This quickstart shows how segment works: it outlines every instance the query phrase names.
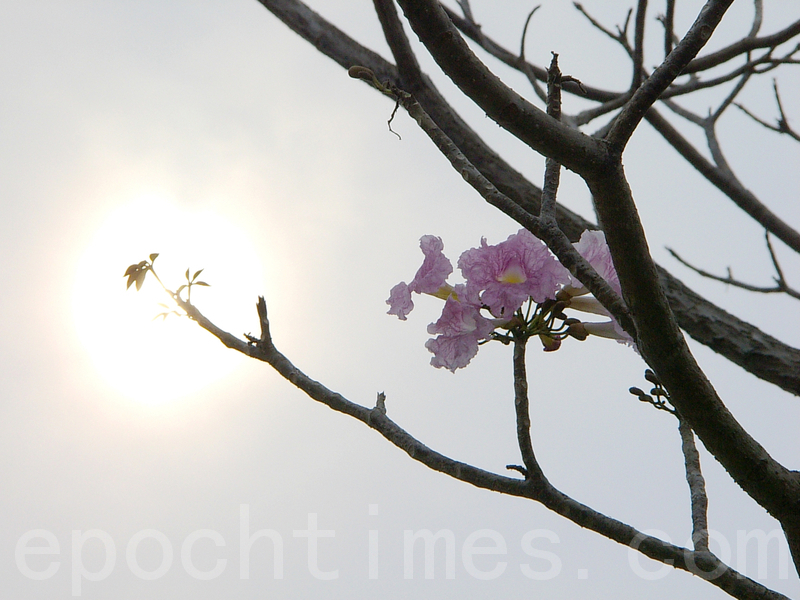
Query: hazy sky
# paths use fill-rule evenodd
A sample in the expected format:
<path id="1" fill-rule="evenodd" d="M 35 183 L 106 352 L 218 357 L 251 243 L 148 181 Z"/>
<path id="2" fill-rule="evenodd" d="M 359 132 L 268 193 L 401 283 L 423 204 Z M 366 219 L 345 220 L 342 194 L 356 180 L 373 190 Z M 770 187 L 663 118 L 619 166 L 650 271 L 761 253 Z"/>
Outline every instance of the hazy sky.
<path id="1" fill-rule="evenodd" d="M 510 348 L 491 343 L 456 375 L 429 367 L 426 326 L 438 316 L 439 300 L 423 297 L 405 323 L 384 314 L 390 286 L 411 279 L 420 263 L 419 236 L 440 235 L 452 260 L 485 237 L 493 244 L 519 228 L 482 202 L 403 113 L 393 122 L 401 142 L 385 128 L 392 105 L 299 39 L 254 0 L 5 2 L 0 29 L 0 225 L 3 339 L 0 349 L 0 581 L 6 598 L 216 599 L 221 598 L 496 598 L 727 597 L 711 585 L 642 558 L 630 563 L 628 550 L 560 519 L 537 504 L 476 489 L 419 466 L 365 426 L 314 403 L 266 367 L 238 356 L 185 320 L 151 321 L 164 300 L 153 280 L 138 294 L 124 291 L 124 269 L 158 251 L 157 270 L 167 286 L 178 287 L 188 266 L 212 286 L 192 292 L 194 303 L 220 326 L 236 334 L 258 331 L 255 298 L 266 296 L 275 344 L 309 375 L 364 406 L 385 391 L 389 415 L 421 441 L 453 458 L 498 472 L 519 461 L 515 438 Z M 644 386 L 644 364 L 629 348 L 594 338 L 544 355 L 532 344 L 528 361 L 534 444 L 549 480 L 571 496 L 632 525 L 685 545 L 690 533 L 689 505 L 675 421 L 628 395 L 630 385 Z M 704 267 L 768 286 L 773 275 L 761 232 L 717 191 L 681 166 L 680 159 L 643 124 L 626 155 L 626 166 L 656 260 L 717 303 L 796 347 L 800 342 L 796 300 L 761 297 L 700 280 L 668 258 L 666 244 Z M 541 65 L 559 51 L 562 70 L 592 85 L 622 90 L 630 77 L 621 51 L 577 18 L 570 2 L 544 2 L 528 36 L 527 56 Z M 794 568 L 780 569 L 785 543 L 770 542 L 765 573 L 759 573 L 756 547 L 737 544 L 737 535 L 779 529 L 702 450 L 716 550 L 735 567 L 788 595 L 800 595 Z M 701 347 L 696 356 L 737 418 L 785 465 L 797 468 L 799 402 Z M 798 146 L 731 113 L 720 134 L 729 159 L 750 188 L 791 224 L 800 224 Z M 536 183 L 544 163 L 457 95 L 428 59 L 422 64 L 480 132 Z M 389 57 L 370 3 L 323 1 L 313 6 L 345 31 Z M 473 10 L 486 32 L 515 49 L 530 2 L 474 2 Z M 450 559 L 441 541 L 428 579 L 420 541 L 408 571 L 403 532 L 436 531 L 453 542 Z M 710 45 L 717 47 L 748 30 L 751 4 L 742 2 Z M 591 219 L 588 192 L 566 173 L 559 200 Z M 799 17 L 795 1 L 777 0 L 767 5 L 765 34 Z M 741 100 L 767 120 L 776 114 L 767 77 Z M 791 118 L 800 125 L 798 71 L 786 69 L 778 77 Z M 583 2 L 611 28 L 625 18 L 626 3 Z M 799 260 L 778 247 L 786 273 L 797 287 Z M 698 97 L 692 108 L 705 113 L 718 96 Z M 517 89 L 527 94 L 526 82 L 498 67 Z M 570 98 L 566 112 L 582 108 Z"/>

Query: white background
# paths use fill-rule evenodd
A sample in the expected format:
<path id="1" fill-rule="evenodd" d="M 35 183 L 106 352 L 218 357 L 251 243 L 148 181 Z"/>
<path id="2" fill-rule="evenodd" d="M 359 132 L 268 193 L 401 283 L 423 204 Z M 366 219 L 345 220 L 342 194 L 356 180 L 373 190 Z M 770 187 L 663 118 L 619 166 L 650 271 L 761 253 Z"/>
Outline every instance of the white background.
<path id="1" fill-rule="evenodd" d="M 275 344 L 305 372 L 358 403 L 370 406 L 384 390 L 390 416 L 425 443 L 448 456 L 499 472 L 519 459 L 515 441 L 510 348 L 484 346 L 468 368 L 454 374 L 429 367 L 425 326 L 436 318 L 440 301 L 422 297 L 406 323 L 385 315 L 388 291 L 397 281 L 411 279 L 420 262 L 419 236 L 440 235 L 451 260 L 485 236 L 494 244 L 519 229 L 469 189 L 406 115 L 393 122 L 401 142 L 385 128 L 392 105 L 299 39 L 254 0 L 85 2 L 4 2 L 0 33 L 0 222 L 3 342 L 0 346 L 0 579 L 6 599 L 69 597 L 78 579 L 83 598 L 497 598 L 726 597 L 714 587 L 681 572 L 647 581 L 630 566 L 627 549 L 560 519 L 537 504 L 472 488 L 418 465 L 370 429 L 311 401 L 265 366 L 240 357 L 175 318 L 162 325 L 179 331 L 164 342 L 149 318 L 159 310 L 151 296 L 124 292 L 123 269 L 157 251 L 159 274 L 175 288 L 189 265 L 213 285 L 196 293 L 195 303 L 221 326 L 237 334 L 258 329 L 254 305 L 258 293 L 267 297 Z M 532 343 L 529 358 L 534 445 L 549 480 L 578 500 L 641 529 L 660 531 L 685 546 L 691 528 L 676 422 L 630 397 L 628 386 L 644 386 L 644 365 L 633 352 L 608 340 L 590 339 L 545 356 Z M 726 309 L 796 346 L 800 341 L 796 300 L 759 296 L 701 280 L 668 258 L 665 245 L 709 270 L 769 286 L 772 272 L 761 231 L 717 191 L 682 165 L 682 160 L 643 123 L 624 159 L 653 252 L 659 262 Z M 559 51 L 562 70 L 591 85 L 622 90 L 630 73 L 623 52 L 582 20 L 568 2 L 547 2 L 531 22 L 526 56 L 541 65 Z M 798 146 L 733 112 L 721 122 L 721 141 L 744 183 L 791 224 L 799 224 Z M 735 368 L 702 346 L 696 354 L 730 409 L 780 462 L 797 468 L 798 399 Z M 731 564 L 756 578 L 755 543 L 746 562 L 737 561 L 737 532 L 779 528 L 702 452 L 710 499 L 709 524 L 730 544 Z M 427 59 L 423 66 L 483 136 L 537 183 L 544 162 L 467 104 Z M 451 530 L 456 546 L 454 579 L 448 579 L 440 547 L 433 580 L 425 578 L 420 546 L 411 579 L 404 578 L 403 531 Z M 389 57 L 370 2 L 315 2 L 315 9 L 362 42 Z M 175 555 L 170 569 L 152 582 L 135 576 L 125 558 L 129 540 L 147 528 L 162 532 Z M 476 3 L 472 8 L 486 33 L 515 49 L 529 5 L 515 0 Z M 101 529 L 116 549 L 116 562 L 101 582 L 79 577 L 72 537 Z M 240 578 L 241 505 L 248 506 L 251 532 L 273 528 L 283 539 L 284 577 L 274 580 L 267 541 L 254 542 L 248 580 Z M 507 554 L 474 558 L 480 571 L 508 562 L 500 577 L 481 582 L 465 567 L 460 550 L 471 533 L 488 529 L 503 537 Z M 60 562 L 54 577 L 39 581 L 23 576 L 14 553 L 21 536 L 37 528 L 53 534 L 60 554 L 25 557 L 34 572 Z M 203 572 L 226 559 L 222 575 L 206 582 L 192 577 L 180 560 L 183 541 L 197 530 L 215 530 L 226 545 L 202 539 L 195 544 L 192 563 Z M 560 540 L 536 539 L 532 547 L 557 555 L 561 569 L 545 582 L 524 577 L 520 564 L 545 574 L 552 563 L 522 552 L 521 539 L 533 530 L 549 530 Z M 309 572 L 307 540 L 293 535 L 308 526 L 309 513 L 336 536 L 319 540 L 318 567 L 339 577 L 320 581 Z M 718 48 L 748 31 L 752 5 L 738 2 L 709 47 Z M 782 580 L 776 543 L 771 542 L 765 584 L 797 598 L 800 592 L 793 566 Z M 769 121 L 776 113 L 768 75 L 740 100 Z M 763 33 L 772 33 L 798 17 L 794 1 L 768 2 Z M 566 173 L 559 200 L 592 219 L 588 191 Z M 799 128 L 797 70 L 787 66 L 778 77 L 790 117 Z M 628 5 L 595 1 L 584 5 L 610 28 L 623 21 Z M 78 549 L 86 572 L 99 572 L 108 556 L 94 537 Z M 139 544 L 136 565 L 153 572 L 162 563 L 162 551 L 153 538 Z M 661 40 L 656 6 L 650 18 L 649 69 L 658 62 Z M 379 578 L 368 579 L 369 530 L 379 532 Z M 789 281 L 799 286 L 798 261 L 777 244 Z M 523 79 L 490 62 L 518 91 L 531 95 Z M 687 2 L 676 26 L 685 31 L 700 3 Z M 719 99 L 711 92 L 691 104 L 702 114 Z M 126 230 L 125 218 L 145 213 L 150 219 Z M 138 386 L 119 385 L 121 370 L 128 370 Z M 641 558 L 641 570 L 658 572 L 661 566 Z M 583 107 L 570 97 L 565 112 Z"/>

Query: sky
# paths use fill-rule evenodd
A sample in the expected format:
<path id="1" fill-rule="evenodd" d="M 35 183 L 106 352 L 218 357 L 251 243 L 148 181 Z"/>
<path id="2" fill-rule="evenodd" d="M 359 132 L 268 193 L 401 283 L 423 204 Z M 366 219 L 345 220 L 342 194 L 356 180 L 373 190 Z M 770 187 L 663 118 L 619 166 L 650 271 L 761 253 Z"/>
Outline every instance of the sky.
<path id="1" fill-rule="evenodd" d="M 523 500 L 473 488 L 417 464 L 370 429 L 305 397 L 265 365 L 241 357 L 178 316 L 153 320 L 168 299 L 152 278 L 139 293 L 125 289 L 124 269 L 156 252 L 160 280 L 174 290 L 188 268 L 211 286 L 192 289 L 194 303 L 219 326 L 235 334 L 258 333 L 255 299 L 266 296 L 275 345 L 308 374 L 357 403 L 371 406 L 384 391 L 389 416 L 430 447 L 459 460 L 501 473 L 517 461 L 510 348 L 489 343 L 467 368 L 453 374 L 429 366 L 426 325 L 438 317 L 439 300 L 423 297 L 405 323 L 385 314 L 388 291 L 398 280 L 410 281 L 420 263 L 419 237 L 440 235 L 452 260 L 482 239 L 496 244 L 519 229 L 470 190 L 407 116 L 399 114 L 388 132 L 391 104 L 313 49 L 253 0 L 4 2 L 0 34 L 0 226 L 3 321 L 0 361 L 0 579 L 5 598 L 281 598 L 442 597 L 487 598 L 726 597 L 704 581 L 660 566 Z M 528 351 L 533 437 L 538 457 L 551 482 L 571 496 L 623 521 L 684 546 L 692 528 L 675 419 L 638 402 L 626 389 L 645 385 L 641 358 L 611 340 L 591 339 L 548 354 Z M 668 257 L 667 246 L 707 269 L 769 286 L 773 274 L 761 231 L 717 191 L 681 165 L 681 159 L 643 124 L 625 155 L 626 168 L 655 259 L 714 302 L 794 346 L 800 344 L 796 300 L 755 295 L 699 279 Z M 739 570 L 792 597 L 800 592 L 783 540 L 769 542 L 760 565 L 756 542 L 742 543 L 744 536 L 775 533 L 779 525 L 740 490 L 702 448 L 713 548 Z M 736 417 L 780 462 L 797 468 L 798 400 L 693 343 L 699 361 Z M 800 224 L 798 146 L 733 113 L 721 122 L 720 141 L 743 182 L 790 224 Z M 562 71 L 597 86 L 623 90 L 629 76 L 622 52 L 578 17 L 569 2 L 544 2 L 527 40 L 527 56 L 542 65 L 559 51 Z M 544 159 L 527 150 L 463 99 L 431 62 L 421 62 L 458 110 L 523 173 L 540 182 Z M 311 6 L 361 42 L 390 57 L 369 2 L 318 1 Z M 476 0 L 472 8 L 487 33 L 515 49 L 529 5 L 515 0 L 497 6 Z M 749 29 L 752 5 L 738 2 L 709 47 L 719 47 Z M 559 200 L 591 220 L 591 202 L 583 183 L 565 172 Z M 742 102 L 767 120 L 776 116 L 769 78 L 744 94 Z M 765 34 L 799 17 L 794 2 L 781 0 L 767 5 Z M 420 541 L 408 559 L 406 537 L 426 530 L 442 535 L 429 573 Z M 623 4 L 586 1 L 584 6 L 611 28 L 625 18 Z M 777 75 L 791 117 L 800 86 L 789 68 Z M 777 244 L 784 271 L 797 287 L 799 260 Z M 709 92 L 688 105 L 703 113 L 720 98 Z M 530 95 L 523 79 L 491 63 L 518 91 Z M 676 21 L 687 28 L 692 5 Z M 656 36 L 647 65 L 658 61 Z M 584 107 L 568 98 L 567 113 Z"/>

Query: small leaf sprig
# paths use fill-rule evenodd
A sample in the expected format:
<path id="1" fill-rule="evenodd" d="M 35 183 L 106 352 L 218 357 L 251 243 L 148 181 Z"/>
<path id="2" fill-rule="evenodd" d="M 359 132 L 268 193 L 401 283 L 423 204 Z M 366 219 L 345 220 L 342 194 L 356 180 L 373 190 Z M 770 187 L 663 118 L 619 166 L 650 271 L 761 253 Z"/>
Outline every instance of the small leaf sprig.
<path id="1" fill-rule="evenodd" d="M 154 269 L 154 263 L 159 254 L 153 252 L 147 259 L 131 265 L 126 270 L 123 277 L 127 277 L 126 290 L 135 284 L 136 290 L 140 290 L 149 271 L 162 288 L 176 304 L 191 304 L 191 291 L 193 286 L 211 287 L 209 283 L 197 279 L 204 269 L 199 269 L 192 274 L 189 267 L 185 273 L 186 283 L 181 285 L 174 292 L 165 286 Z M 167 304 L 159 303 L 165 310 L 154 317 L 156 319 L 160 317 L 164 319 L 171 314 L 182 316 L 186 314 L 170 308 Z M 186 301 L 182 298 L 181 294 L 185 289 L 187 293 Z"/>

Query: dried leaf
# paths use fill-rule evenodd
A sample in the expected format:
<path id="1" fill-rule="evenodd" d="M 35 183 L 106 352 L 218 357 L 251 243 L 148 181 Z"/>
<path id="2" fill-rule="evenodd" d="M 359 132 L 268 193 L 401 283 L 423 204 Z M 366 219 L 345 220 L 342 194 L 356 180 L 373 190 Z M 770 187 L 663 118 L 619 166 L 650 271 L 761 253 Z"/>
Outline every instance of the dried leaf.
<path id="1" fill-rule="evenodd" d="M 159 253 L 153 253 L 149 255 L 149 256 L 150 261 L 152 264 L 159 255 Z"/>

